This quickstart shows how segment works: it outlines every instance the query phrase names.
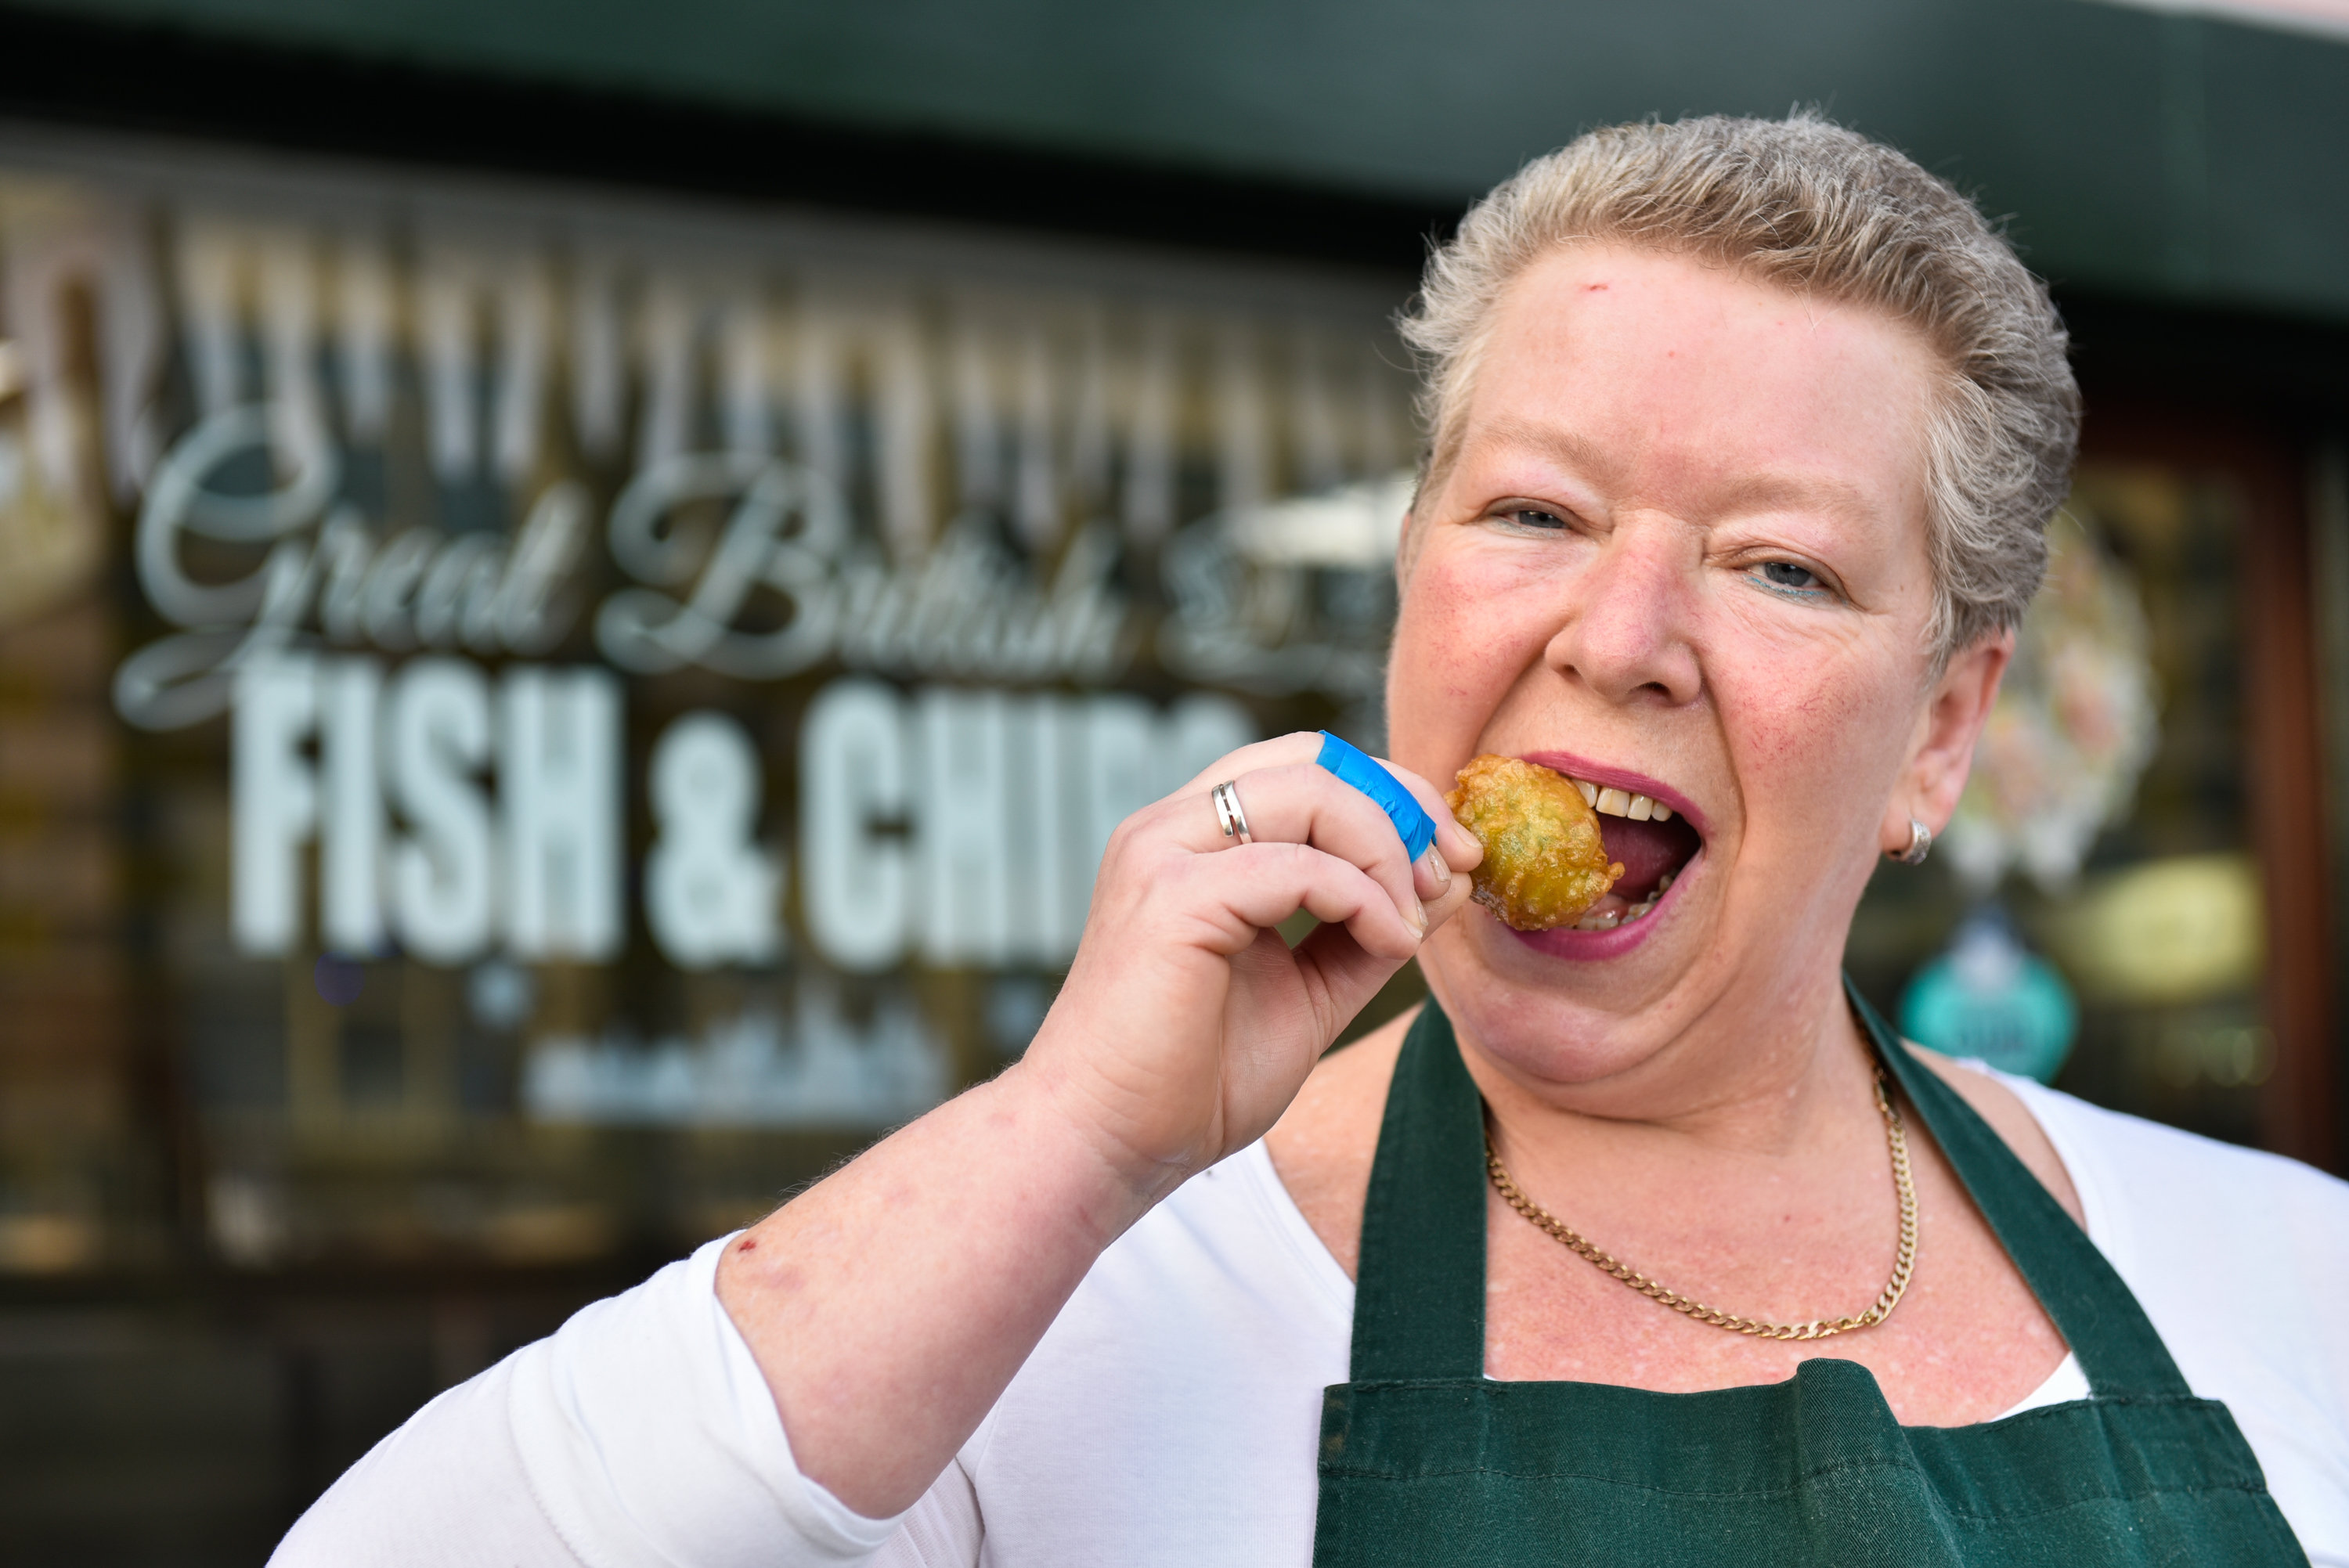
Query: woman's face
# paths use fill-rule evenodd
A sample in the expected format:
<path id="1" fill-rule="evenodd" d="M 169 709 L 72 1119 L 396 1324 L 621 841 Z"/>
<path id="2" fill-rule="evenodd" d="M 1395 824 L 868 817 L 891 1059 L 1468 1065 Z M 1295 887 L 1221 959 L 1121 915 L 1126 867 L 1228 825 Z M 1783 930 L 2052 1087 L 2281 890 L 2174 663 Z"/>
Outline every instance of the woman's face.
<path id="1" fill-rule="evenodd" d="M 1634 1068 L 1704 1019 L 1762 1021 L 1791 992 L 1833 983 L 1851 912 L 1894 824 L 1955 791 L 1916 801 L 1920 754 L 1935 745 L 1926 627 L 1933 602 L 1925 527 L 1924 440 L 1936 363 L 1920 335 L 1873 312 L 1810 302 L 1713 265 L 1633 250 L 1588 246 L 1560 251 L 1521 273 L 1503 300 L 1475 382 L 1457 461 L 1420 503 L 1405 573 L 1388 695 L 1393 758 L 1444 786 L 1476 753 L 1512 755 L 1678 808 L 1667 823 L 1602 813 L 1609 852 L 1628 872 L 1591 925 L 1629 913 L 1672 877 L 1651 912 L 1606 930 L 1517 934 L 1476 905 L 1430 938 L 1425 964 L 1439 995 L 1469 1038 L 1515 1070 L 1557 1084 L 1585 1083 Z"/>

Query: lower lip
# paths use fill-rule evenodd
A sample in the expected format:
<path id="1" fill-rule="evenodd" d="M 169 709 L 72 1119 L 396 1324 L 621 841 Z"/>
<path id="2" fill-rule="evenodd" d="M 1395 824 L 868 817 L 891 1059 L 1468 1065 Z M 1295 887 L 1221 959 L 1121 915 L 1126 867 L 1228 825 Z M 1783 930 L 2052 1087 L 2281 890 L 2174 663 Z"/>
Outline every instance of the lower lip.
<path id="1" fill-rule="evenodd" d="M 1647 916 L 1607 931 L 1588 932 L 1567 926 L 1539 931 L 1520 931 L 1503 923 L 1501 927 L 1531 949 L 1551 957 L 1585 962 L 1611 960 L 1626 955 L 1648 939 L 1653 928 L 1661 923 L 1704 852 L 1702 848 L 1674 875 L 1673 882 Z"/>

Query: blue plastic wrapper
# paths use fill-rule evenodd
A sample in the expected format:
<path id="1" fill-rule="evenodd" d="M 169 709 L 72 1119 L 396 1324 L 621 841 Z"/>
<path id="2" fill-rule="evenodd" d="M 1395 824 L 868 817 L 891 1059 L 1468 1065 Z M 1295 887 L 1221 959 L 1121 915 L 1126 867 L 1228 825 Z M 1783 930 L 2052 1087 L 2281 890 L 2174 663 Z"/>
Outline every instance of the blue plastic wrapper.
<path id="1" fill-rule="evenodd" d="M 1379 763 L 1355 747 L 1325 730 L 1321 732 L 1322 745 L 1317 759 L 1319 765 L 1379 805 L 1393 823 L 1412 860 L 1415 861 L 1433 844 L 1436 828 L 1415 797 Z"/>

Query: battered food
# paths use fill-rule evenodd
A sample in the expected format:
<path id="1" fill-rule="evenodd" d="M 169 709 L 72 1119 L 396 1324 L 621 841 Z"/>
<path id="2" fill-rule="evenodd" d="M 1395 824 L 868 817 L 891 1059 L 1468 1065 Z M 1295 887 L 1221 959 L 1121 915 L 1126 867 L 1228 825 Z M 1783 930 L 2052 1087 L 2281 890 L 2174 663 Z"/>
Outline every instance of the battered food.
<path id="1" fill-rule="evenodd" d="M 1510 758 L 1486 754 L 1473 758 L 1457 775 L 1457 787 L 1444 797 L 1456 820 L 1478 839 L 1485 854 L 1474 874 L 1474 896 L 1516 930 L 1537 931 L 1572 924 L 1610 891 L 1626 868 L 1609 861 L 1596 812 L 1572 780 L 1551 769 Z"/>

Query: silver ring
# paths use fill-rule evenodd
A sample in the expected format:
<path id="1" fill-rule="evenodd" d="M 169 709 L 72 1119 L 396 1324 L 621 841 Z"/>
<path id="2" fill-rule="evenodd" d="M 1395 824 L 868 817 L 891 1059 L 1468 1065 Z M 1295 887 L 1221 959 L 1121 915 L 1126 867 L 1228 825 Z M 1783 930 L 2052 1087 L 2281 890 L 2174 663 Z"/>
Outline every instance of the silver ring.
<path id="1" fill-rule="evenodd" d="M 1911 835 L 1910 841 L 1904 851 L 1888 851 L 1887 858 L 1901 864 L 1913 866 L 1924 863 L 1929 856 L 1933 841 L 1932 832 L 1920 821 L 1913 818 L 1910 821 Z"/>
<path id="2" fill-rule="evenodd" d="M 1236 838 L 1242 846 L 1253 841 L 1237 790 L 1236 779 L 1216 785 L 1210 793 L 1223 834 L 1227 838 Z"/>

